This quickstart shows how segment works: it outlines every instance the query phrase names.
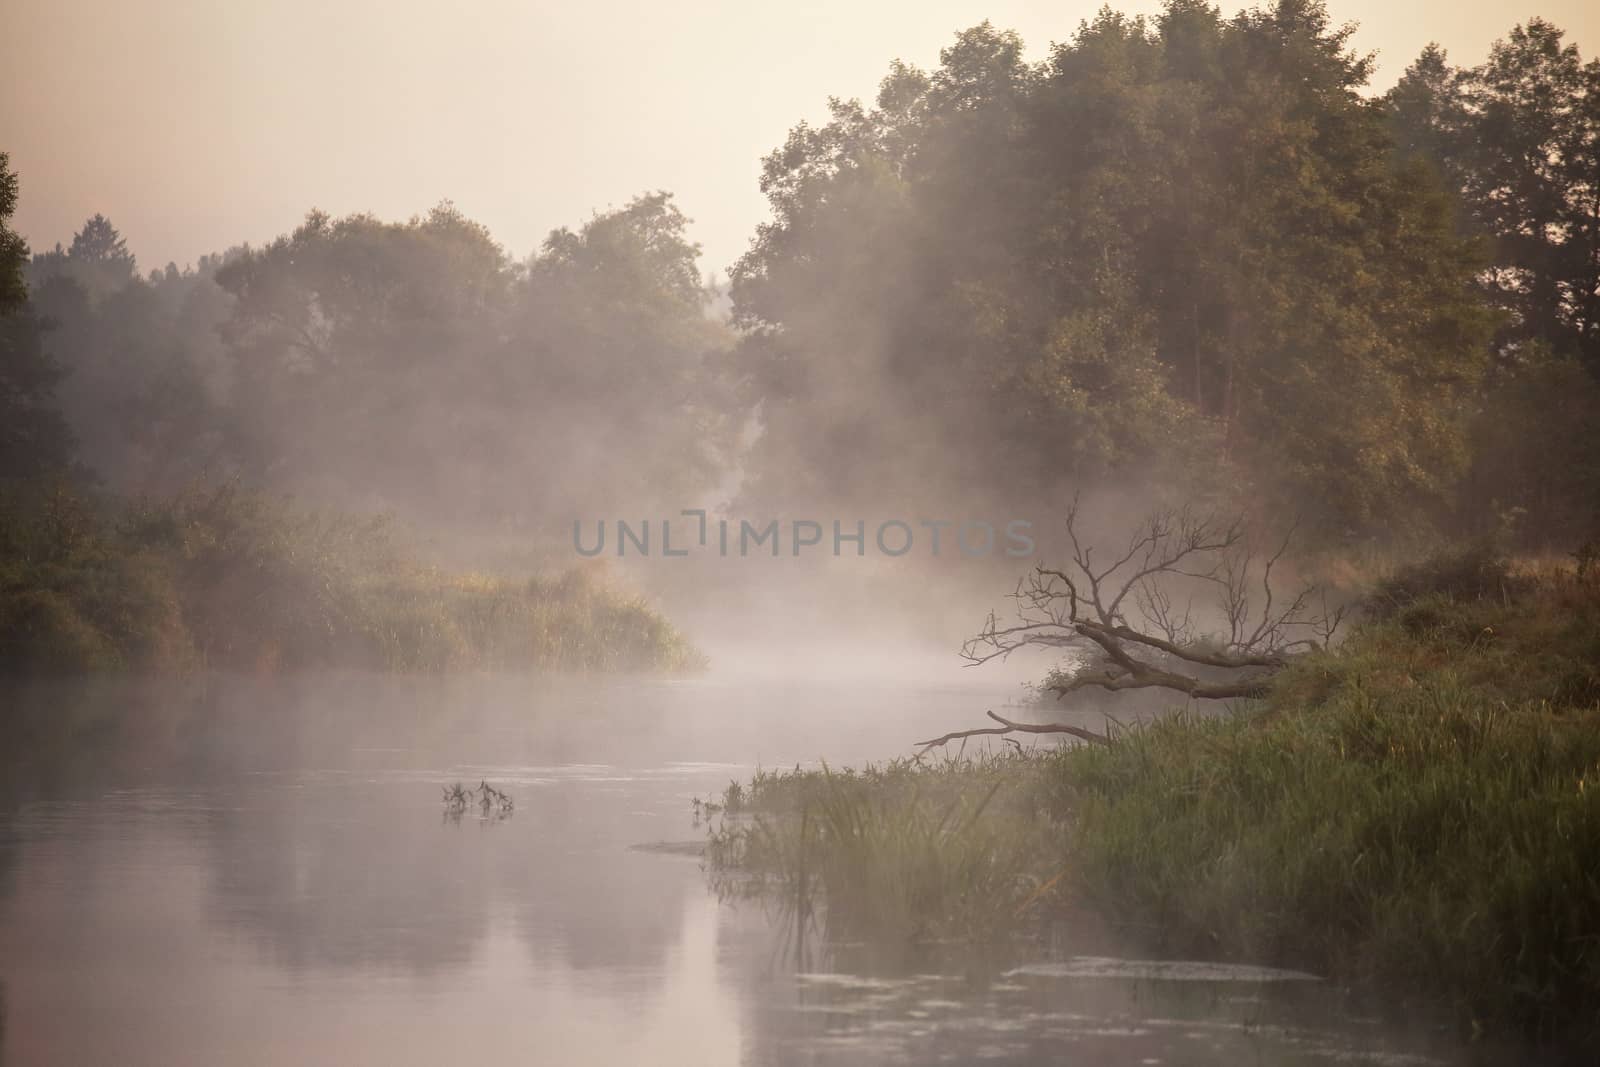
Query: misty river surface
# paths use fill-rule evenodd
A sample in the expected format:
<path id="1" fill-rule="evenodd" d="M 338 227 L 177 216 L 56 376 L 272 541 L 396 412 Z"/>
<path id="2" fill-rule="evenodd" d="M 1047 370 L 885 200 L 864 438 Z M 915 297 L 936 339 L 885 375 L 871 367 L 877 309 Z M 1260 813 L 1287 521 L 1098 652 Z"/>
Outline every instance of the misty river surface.
<path id="1" fill-rule="evenodd" d="M 835 1064 L 969 1062 L 1131 1064 L 1463 1063 L 1437 1031 L 1405 1032 L 1348 1008 L 1325 983 L 1222 980 L 1229 972 L 1130 965 L 1103 931 L 1066 927 L 1028 957 L 993 966 L 954 946 L 907 966 L 825 954 L 799 969 L 759 905 L 718 903 L 694 855 L 636 845 L 696 840 L 690 803 L 755 770 L 826 760 L 834 766 L 907 753 L 911 740 L 970 723 L 1017 692 L 998 685 L 780 684 L 760 679 L 543 683 L 513 678 L 329 678 L 207 681 L 170 698 L 111 685 L 34 694 L 32 702 L 115 706 L 149 719 L 149 741 L 83 769 L 66 759 L 9 787 L 0 816 L 0 1060 L 12 1067 L 60 1065 L 519 1064 Z M 514 796 L 515 813 L 501 820 L 445 817 L 440 786 L 485 779 Z"/>

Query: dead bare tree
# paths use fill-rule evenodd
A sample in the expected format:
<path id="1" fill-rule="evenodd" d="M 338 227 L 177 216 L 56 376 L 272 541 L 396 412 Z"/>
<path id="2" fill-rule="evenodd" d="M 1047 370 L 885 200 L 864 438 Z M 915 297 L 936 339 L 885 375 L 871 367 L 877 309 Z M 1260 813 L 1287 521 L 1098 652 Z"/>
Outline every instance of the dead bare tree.
<path id="1" fill-rule="evenodd" d="M 1192 699 L 1254 698 L 1265 694 L 1270 678 L 1299 653 L 1328 646 L 1344 619 L 1344 607 L 1330 607 L 1320 588 L 1308 584 L 1284 599 L 1274 585 L 1274 575 L 1294 542 L 1294 525 L 1265 553 L 1254 545 L 1241 519 L 1220 520 L 1187 507 L 1154 511 L 1138 525 L 1120 552 L 1100 557 L 1079 531 L 1079 501 L 1075 498 L 1065 518 L 1072 559 L 1065 569 L 1039 566 L 1017 584 L 1015 620 L 1006 626 L 991 612 L 982 631 L 963 644 L 962 657 L 974 667 L 1028 648 L 1076 649 L 1083 657 L 1075 668 L 1053 672 L 1044 687 L 1061 698 L 1087 687 L 1113 692 L 1157 688 L 1181 693 Z M 988 712 L 1000 726 L 957 731 L 918 744 L 923 750 L 976 736 L 1021 733 L 1058 733 L 1107 744 L 1110 736 L 1063 724 L 1018 723 Z M 1221 620 L 1203 631 L 1200 616 Z"/>

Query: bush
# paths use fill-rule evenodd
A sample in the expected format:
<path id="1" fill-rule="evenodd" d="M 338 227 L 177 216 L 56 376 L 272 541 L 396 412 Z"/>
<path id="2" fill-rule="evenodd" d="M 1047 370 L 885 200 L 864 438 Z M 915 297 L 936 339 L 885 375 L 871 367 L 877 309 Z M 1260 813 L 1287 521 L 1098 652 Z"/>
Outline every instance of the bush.
<path id="1" fill-rule="evenodd" d="M 1488 599 L 1504 599 L 1512 595 L 1519 583 L 1512 573 L 1509 560 L 1487 542 L 1479 542 L 1464 549 L 1440 554 L 1399 568 L 1394 574 L 1379 581 L 1362 605 L 1366 615 L 1379 619 L 1392 618 L 1426 599 L 1440 597 L 1457 604 Z"/>

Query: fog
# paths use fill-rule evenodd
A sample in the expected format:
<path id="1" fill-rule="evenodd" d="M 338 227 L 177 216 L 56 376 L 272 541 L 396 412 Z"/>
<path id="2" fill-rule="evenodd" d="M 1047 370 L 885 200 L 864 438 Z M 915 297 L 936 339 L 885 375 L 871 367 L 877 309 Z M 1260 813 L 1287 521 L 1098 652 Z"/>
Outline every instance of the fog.
<path id="1" fill-rule="evenodd" d="M 1582 540 L 1590 463 L 1579 442 L 1594 388 L 1570 377 L 1596 358 L 1590 315 L 1558 258 L 1528 259 L 1508 235 L 1488 274 L 1445 196 L 1389 178 L 1422 157 L 1487 232 L 1523 224 L 1491 217 L 1502 177 L 1480 154 L 1519 78 L 1573 79 L 1542 44 L 1505 49 L 1499 7 L 1288 6 L 1272 18 L 1187 6 L 1113 14 L 1034 6 L 976 8 L 639 11 L 472 6 L 443 21 L 407 6 L 237 11 L 24 4 L 13 11 L 7 68 L 32 91 L 6 96 L 7 153 L 21 181 L 14 230 L 31 244 L 22 345 L 39 391 L 18 472 L 65 471 L 105 499 L 193 518 L 216 485 L 286 507 L 278 544 L 352 575 L 398 564 L 466 576 L 580 575 L 658 608 L 721 672 L 931 678 L 971 671 L 955 653 L 1032 567 L 1068 555 L 1064 514 L 1081 499 L 1080 532 L 1109 559 L 1151 512 L 1185 506 L 1238 517 L 1257 548 L 1292 526 L 1300 540 L 1278 577 L 1316 578 L 1332 554 L 1402 558 L 1440 537 L 1496 535 L 1544 552 Z M 1383 205 L 1358 234 L 1300 251 L 1302 221 L 1322 204 Z M 1040 675 L 1050 652 L 980 668 L 1013 684 Z M 1594 29 L 1577 5 L 1553 29 L 1574 58 Z M 1277 168 L 1274 153 L 1325 157 L 1327 176 L 1309 182 Z M 1457 67 L 1449 105 L 1421 37 L 1426 30 Z M 226 649 L 236 667 L 280 656 L 281 636 Z M 1232 79 L 1229 48 L 1257 63 L 1258 82 Z M 1300 107 L 1326 108 L 1331 136 L 1294 119 Z M 1264 128 L 1281 132 L 1272 152 L 1236 150 Z M 1546 271 L 1533 308 L 1511 277 Z M 1523 448 L 1535 423 L 1569 445 Z M 1365 106 L 1368 133 L 1334 122 Z M 1580 175 L 1562 209 L 1581 217 Z M 260 593 L 299 603 L 263 576 Z M 236 593 L 203 596 L 222 615 Z"/>
<path id="2" fill-rule="evenodd" d="M 1593 1039 L 1593 859 L 1600 553 L 1599 27 L 1591 6 L 1281 0 L 1237 9 L 1193 1 L 765 5 L 11 2 L 0 22 L 0 696 L 0 1063 L 433 1063 L 462 1056 L 592 1063 L 1493 1063 Z"/>

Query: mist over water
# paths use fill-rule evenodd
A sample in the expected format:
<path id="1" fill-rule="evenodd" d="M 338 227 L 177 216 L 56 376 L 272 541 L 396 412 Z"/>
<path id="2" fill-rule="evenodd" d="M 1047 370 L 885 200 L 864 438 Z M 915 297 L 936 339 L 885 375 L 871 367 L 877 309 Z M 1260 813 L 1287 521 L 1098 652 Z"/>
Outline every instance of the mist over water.
<path id="1" fill-rule="evenodd" d="M 689 804 L 760 767 L 873 760 L 904 754 L 907 741 L 1011 696 L 1004 684 L 819 678 L 800 672 L 734 673 L 681 682 L 542 682 L 518 676 L 423 680 L 354 675 L 265 681 L 216 677 L 197 687 L 105 686 L 89 700 L 125 704 L 147 718 L 106 751 L 89 748 L 14 785 L 0 828 L 0 930 L 7 1064 L 431 1064 L 462 1055 L 556 1063 L 1043 1062 L 1068 1053 L 1095 1062 L 1453 1063 L 1456 1057 L 1426 1032 L 1402 1034 L 1351 1008 L 1321 984 L 1232 979 L 1226 966 L 1176 981 L 1110 967 L 1054 973 L 1040 961 L 1122 955 L 1130 946 L 1087 918 L 1058 924 L 1046 942 L 1017 955 L 938 945 L 907 955 L 845 945 L 802 968 L 759 904 L 720 905 L 694 857 L 660 846 L 699 840 Z M 504 819 L 442 817 L 440 787 L 483 779 L 513 795 L 516 811 Z M 63 701 L 63 692 L 32 691 L 17 706 Z"/>
<path id="2" fill-rule="evenodd" d="M 1483 3 L 1384 13 L 1367 0 L 1274 0 L 1238 12 L 1191 0 L 1079 11 L 1071 5 L 641 8 L 493 3 L 448 10 L 342 0 L 314 11 L 25 0 L 0 16 L 0 66 L 33 91 L 0 96 L 0 1067 L 205 1064 L 734 1064 L 1495 1065 L 1511 1038 L 1592 1041 L 1600 814 L 1590 782 L 1600 750 L 1600 437 L 1600 72 L 1591 13 L 1561 0 L 1566 27 Z M 1421 45 L 1430 23 L 1479 34 L 1462 54 Z"/>

